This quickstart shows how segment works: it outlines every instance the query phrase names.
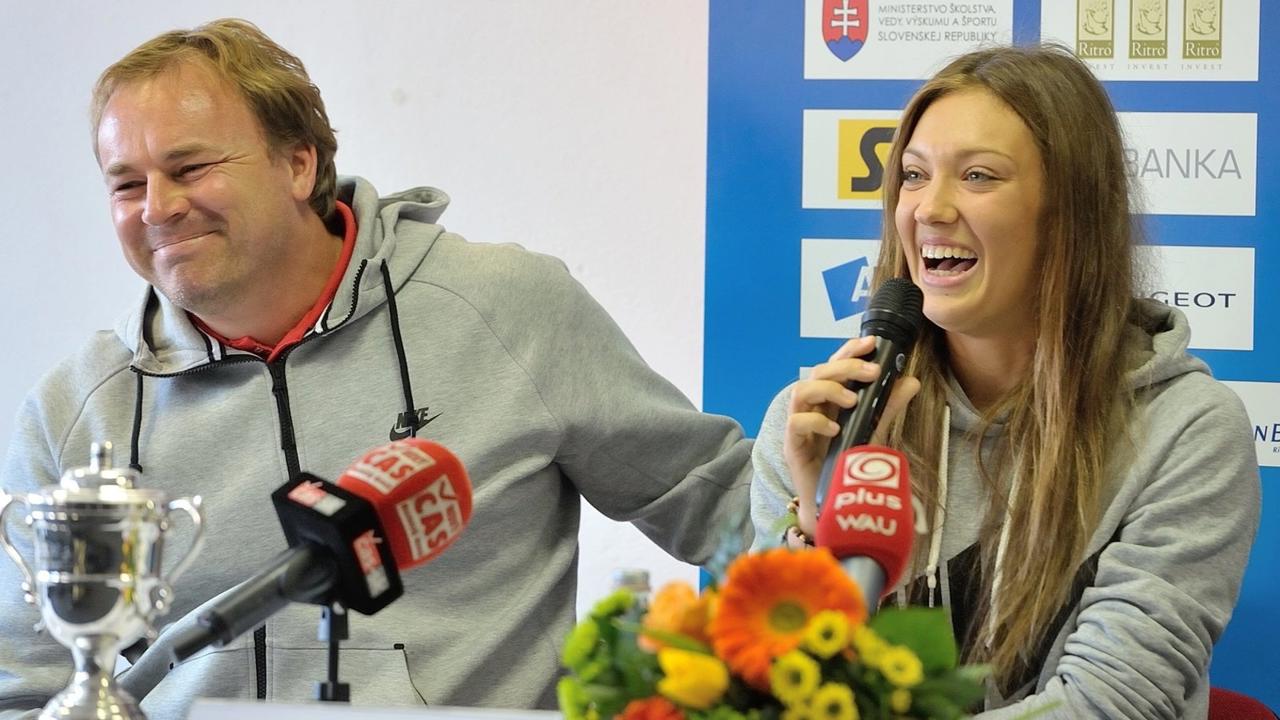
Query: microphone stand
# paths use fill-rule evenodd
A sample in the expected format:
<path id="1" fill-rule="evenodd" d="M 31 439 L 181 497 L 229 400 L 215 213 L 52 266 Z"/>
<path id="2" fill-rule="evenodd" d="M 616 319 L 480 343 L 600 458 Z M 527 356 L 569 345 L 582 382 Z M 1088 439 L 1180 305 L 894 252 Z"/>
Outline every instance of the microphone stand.
<path id="1" fill-rule="evenodd" d="M 348 614 L 340 604 L 336 603 L 323 607 L 318 632 L 318 640 L 328 643 L 327 681 L 316 683 L 316 699 L 320 701 L 343 702 L 350 702 L 350 684 L 338 681 L 339 655 L 339 642 L 348 639 Z"/>

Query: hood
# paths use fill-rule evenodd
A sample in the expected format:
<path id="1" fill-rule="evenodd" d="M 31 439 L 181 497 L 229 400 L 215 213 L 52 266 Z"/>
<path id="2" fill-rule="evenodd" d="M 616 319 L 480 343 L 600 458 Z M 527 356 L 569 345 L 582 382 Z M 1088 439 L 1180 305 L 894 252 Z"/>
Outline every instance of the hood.
<path id="1" fill-rule="evenodd" d="M 1191 330 L 1185 315 L 1177 309 L 1152 299 L 1135 300 L 1131 316 L 1127 344 L 1135 354 L 1133 368 L 1126 375 L 1130 389 L 1138 391 L 1187 374 L 1196 373 L 1211 374 L 1208 364 L 1188 353 Z"/>
<path id="2" fill-rule="evenodd" d="M 356 218 L 357 232 L 352 257 L 330 307 L 322 314 L 314 331 L 319 334 L 329 333 L 387 302 L 382 266 L 384 262 L 393 290 L 398 290 L 425 259 L 435 241 L 444 230 L 436 223 L 450 202 L 445 192 L 431 187 L 414 188 L 380 198 L 372 185 L 359 177 L 339 177 L 336 197 L 351 207 Z M 187 371 L 240 352 L 225 347 L 199 330 L 184 311 L 151 286 L 147 286 L 138 305 L 116 323 L 115 334 L 134 356 L 132 367 L 145 374 L 166 375 Z"/>

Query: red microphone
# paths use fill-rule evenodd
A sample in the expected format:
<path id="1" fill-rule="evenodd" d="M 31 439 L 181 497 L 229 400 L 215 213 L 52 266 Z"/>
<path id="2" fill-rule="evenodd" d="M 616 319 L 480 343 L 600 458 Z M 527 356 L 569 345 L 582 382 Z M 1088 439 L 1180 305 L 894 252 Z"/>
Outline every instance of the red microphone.
<path id="1" fill-rule="evenodd" d="M 289 547 L 261 572 L 218 599 L 200 615 L 195 626 L 178 635 L 171 652 L 178 663 L 211 644 L 218 648 L 256 627 L 292 601 L 327 606 L 335 603 L 370 616 L 404 594 L 399 572 L 423 565 L 443 552 L 459 535 L 471 516 L 471 485 L 459 459 L 442 446 L 422 439 L 406 438 L 371 450 L 341 475 L 335 485 L 304 472 L 273 492 L 272 498 Z"/>
<path id="2" fill-rule="evenodd" d="M 886 589 L 894 587 L 902 575 L 911 556 L 914 534 L 913 512 L 907 459 L 901 452 L 884 446 L 862 445 L 843 451 L 836 461 L 829 489 L 818 520 L 815 541 L 817 546 L 830 549 L 849 575 L 862 589 L 868 610 L 873 613 Z"/>
<path id="3" fill-rule="evenodd" d="M 471 488 L 467 473 L 455 455 L 436 443 L 414 437 L 410 437 L 373 449 L 352 465 L 337 480 L 338 486 L 372 502 L 384 529 L 398 568 L 407 570 L 426 563 L 444 551 L 459 535 L 471 517 Z"/>

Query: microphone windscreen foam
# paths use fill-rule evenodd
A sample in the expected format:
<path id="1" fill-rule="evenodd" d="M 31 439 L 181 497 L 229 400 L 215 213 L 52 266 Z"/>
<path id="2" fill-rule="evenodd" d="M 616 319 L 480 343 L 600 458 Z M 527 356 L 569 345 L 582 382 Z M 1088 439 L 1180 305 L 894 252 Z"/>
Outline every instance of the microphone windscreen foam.
<path id="1" fill-rule="evenodd" d="M 866 557 L 875 560 L 886 573 L 885 590 L 894 588 L 911 558 L 914 534 L 914 519 L 907 459 L 901 452 L 883 446 L 863 445 L 845 451 L 837 457 L 826 501 L 819 517 L 815 540 L 817 546 L 829 548 L 837 558 Z"/>
<path id="2" fill-rule="evenodd" d="M 337 485 L 369 501 L 377 512 L 399 570 L 403 571 L 428 562 L 446 549 L 459 535 L 470 519 L 472 507 L 471 486 L 465 469 L 454 454 L 439 444 L 419 438 L 410 437 L 375 448 L 353 464 L 338 478 Z"/>

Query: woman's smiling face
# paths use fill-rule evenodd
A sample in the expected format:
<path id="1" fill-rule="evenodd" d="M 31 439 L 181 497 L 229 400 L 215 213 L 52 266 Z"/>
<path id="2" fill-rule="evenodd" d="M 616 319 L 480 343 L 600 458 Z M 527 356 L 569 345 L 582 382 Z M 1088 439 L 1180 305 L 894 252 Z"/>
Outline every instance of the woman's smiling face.
<path id="1" fill-rule="evenodd" d="M 1044 193 L 1043 159 L 1032 134 L 1019 115 L 987 90 L 974 88 L 953 92 L 933 101 L 921 116 L 902 155 L 902 184 L 894 218 L 912 279 L 924 292 L 924 314 L 945 331 L 978 337 L 1010 336 L 1030 337 L 1034 332 L 1034 302 L 1039 279 L 1037 264 Z"/>

